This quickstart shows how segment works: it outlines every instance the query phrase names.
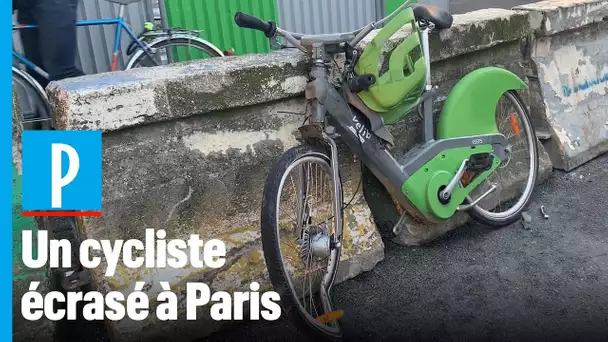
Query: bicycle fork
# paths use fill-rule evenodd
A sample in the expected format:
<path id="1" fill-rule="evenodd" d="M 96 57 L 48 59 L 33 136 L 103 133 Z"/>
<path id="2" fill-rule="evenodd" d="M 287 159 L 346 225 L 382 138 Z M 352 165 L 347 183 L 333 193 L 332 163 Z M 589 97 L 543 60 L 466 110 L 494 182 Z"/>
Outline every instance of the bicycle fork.
<path id="1" fill-rule="evenodd" d="M 342 213 L 343 197 L 340 178 L 339 167 L 338 151 L 336 143 L 333 139 L 334 135 L 326 124 L 326 109 L 324 105 L 324 95 L 330 85 L 327 78 L 328 73 L 327 64 L 321 58 L 315 59 L 310 74 L 312 81 L 308 83 L 306 93 L 306 98 L 313 101 L 313 114 L 310 120 L 311 124 L 300 128 L 304 140 L 313 139 L 320 139 L 326 142 L 329 147 L 330 166 L 333 180 L 332 184 L 334 196 L 334 207 L 336 232 L 331 248 L 337 255 L 337 259 L 334 266 L 336 270 L 339 266 L 339 257 L 342 245 L 343 231 L 343 220 Z M 331 311 L 331 303 L 329 299 L 329 295 L 332 286 L 335 280 L 336 272 L 329 270 L 324 280 L 322 303 L 326 312 Z"/>

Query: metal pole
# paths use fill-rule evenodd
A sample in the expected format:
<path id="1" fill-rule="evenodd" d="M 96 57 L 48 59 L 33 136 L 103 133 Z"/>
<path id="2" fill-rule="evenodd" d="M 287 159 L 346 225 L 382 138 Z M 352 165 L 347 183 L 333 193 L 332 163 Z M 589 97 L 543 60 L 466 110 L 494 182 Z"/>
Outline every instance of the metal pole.
<path id="1" fill-rule="evenodd" d="M 143 2 L 145 13 L 145 21 L 153 22 L 155 19 L 154 14 L 153 1 L 151 0 L 146 0 Z"/>
<path id="2" fill-rule="evenodd" d="M 163 29 L 164 30 L 168 30 L 169 28 L 167 21 L 167 15 L 166 11 L 165 0 L 158 0 L 161 19 L 161 25 Z"/>
<path id="3" fill-rule="evenodd" d="M 119 18 L 124 19 L 125 4 L 124 6 L 124 4 L 120 4 L 119 8 L 119 12 L 118 16 Z"/>
<path id="4" fill-rule="evenodd" d="M 386 8 L 385 1 L 387 0 L 375 0 L 376 16 L 375 22 L 376 21 L 380 21 L 386 14 L 385 15 Z"/>

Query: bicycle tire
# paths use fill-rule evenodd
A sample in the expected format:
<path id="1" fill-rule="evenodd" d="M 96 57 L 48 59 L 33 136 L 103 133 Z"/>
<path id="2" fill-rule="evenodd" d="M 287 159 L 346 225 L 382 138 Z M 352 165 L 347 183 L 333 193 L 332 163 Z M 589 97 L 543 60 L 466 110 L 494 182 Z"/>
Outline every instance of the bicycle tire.
<path id="1" fill-rule="evenodd" d="M 264 256 L 266 265 L 273 288 L 280 296 L 280 303 L 289 320 L 295 324 L 297 328 L 311 337 L 322 338 L 336 341 L 342 339 L 342 333 L 334 334 L 325 331 L 307 318 L 300 305 L 288 273 L 283 263 L 282 253 L 280 249 L 280 238 L 278 233 L 277 216 L 278 203 L 280 199 L 281 183 L 290 166 L 299 160 L 308 156 L 314 156 L 319 157 L 331 165 L 328 151 L 321 146 L 305 145 L 300 145 L 288 150 L 280 156 L 270 171 L 263 192 L 261 216 L 261 233 Z M 340 250 L 338 248 L 336 264 L 331 277 L 334 278 L 338 268 L 340 256 Z M 339 192 L 343 191 L 339 180 L 333 180 L 339 183 Z M 340 215 L 342 215 L 342 205 L 340 205 Z"/>
<path id="2" fill-rule="evenodd" d="M 163 39 L 153 42 L 149 46 L 150 48 L 161 49 L 171 45 L 178 46 L 191 46 L 203 51 L 211 57 L 211 58 L 224 56 L 220 49 L 212 44 L 200 38 L 187 37 L 167 37 Z M 133 68 L 137 65 L 142 62 L 143 58 L 148 57 L 143 49 L 138 49 L 128 63 L 125 69 L 128 70 Z"/>
<path id="3" fill-rule="evenodd" d="M 504 217 L 492 217 L 491 213 L 482 208 L 477 205 L 473 206 L 468 212 L 469 216 L 476 221 L 483 224 L 494 227 L 499 228 L 509 225 L 520 219 L 522 212 L 526 209 L 530 202 L 532 194 L 534 190 L 538 176 L 539 161 L 538 144 L 535 131 L 531 121 L 529 112 L 524 103 L 520 95 L 515 91 L 509 91 L 505 93 L 507 97 L 517 108 L 519 116 L 525 127 L 525 131 L 527 136 L 531 155 L 531 166 L 530 164 L 531 179 L 528 179 L 529 184 L 522 195 L 523 201 L 519 204 L 517 209 L 511 214 Z M 465 203 L 469 203 L 469 200 L 465 200 Z"/>
<path id="4" fill-rule="evenodd" d="M 24 117 L 23 108 L 21 114 L 23 129 L 29 129 L 50 130 L 54 129 L 54 117 L 52 107 L 44 90 L 41 85 L 37 82 L 28 74 L 13 66 L 12 71 L 12 80 L 22 87 L 28 98 L 21 100 L 32 103 L 30 96 L 34 97 L 33 102 L 34 106 L 32 115 L 27 118 Z"/>

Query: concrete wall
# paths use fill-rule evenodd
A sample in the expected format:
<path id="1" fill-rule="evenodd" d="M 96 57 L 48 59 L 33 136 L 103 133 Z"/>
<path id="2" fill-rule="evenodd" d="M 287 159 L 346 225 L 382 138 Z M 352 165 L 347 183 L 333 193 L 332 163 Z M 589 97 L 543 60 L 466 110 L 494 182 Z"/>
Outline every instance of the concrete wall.
<path id="1" fill-rule="evenodd" d="M 118 290 L 129 294 L 136 281 L 148 281 L 147 293 L 152 297 L 160 291 L 159 281 L 168 281 L 183 299 L 185 281 L 204 281 L 214 290 L 243 290 L 252 281 L 259 281 L 269 287 L 260 244 L 259 215 L 262 187 L 271 163 L 279 154 L 297 143 L 295 133 L 302 120 L 301 116 L 277 113 L 281 111 L 300 112 L 305 108 L 303 93 L 306 80 L 306 58 L 296 51 L 281 51 L 268 54 L 234 57 L 65 80 L 51 85 L 48 91 L 57 112 L 59 129 L 99 129 L 104 131 L 103 217 L 78 219 L 78 232 L 82 238 L 111 239 L 143 238 L 144 228 L 167 229 L 167 238 L 183 238 L 192 233 L 199 233 L 203 239 L 218 238 L 228 242 L 228 262 L 226 268 L 213 272 L 195 269 L 171 270 L 130 270 L 120 266 L 116 277 L 109 279 L 103 276 L 104 266 L 92 271 L 95 287 L 101 291 Z M 432 35 L 433 83 L 440 85 L 439 108 L 449 89 L 466 73 L 482 66 L 497 65 L 510 69 L 533 84 L 535 62 L 527 57 L 532 36 L 546 27 L 549 13 L 542 10 L 520 11 L 489 9 L 456 16 L 454 27 Z M 371 269 L 384 258 L 383 243 L 371 219 L 371 211 L 360 192 L 346 213 L 347 223 L 344 256 L 340 269 L 339 282 Z M 205 319 L 194 322 L 157 322 L 152 318 L 143 322 L 107 323 L 116 340 L 166 339 L 172 336 L 199 338 L 221 327 L 221 323 Z M 460 225 L 467 219 L 465 214 L 443 224 L 432 226 L 409 223 L 398 233 L 396 241 L 408 245 L 431 241 Z M 420 140 L 420 120 L 414 115 L 392 128 L 397 141 L 396 154 L 400 154 Z M 342 145 L 341 160 L 345 200 L 351 197 L 360 178 L 359 165 Z M 535 119 L 547 115 L 539 111 L 539 95 L 532 92 L 523 94 L 534 110 Z M 541 181 L 547 177 L 551 169 L 550 159 L 541 147 Z M 402 31 L 393 38 L 393 44 L 399 42 L 407 33 Z"/>
<path id="2" fill-rule="evenodd" d="M 537 91 L 537 124 L 549 130 L 552 136 L 545 144 L 555 167 L 569 171 L 608 150 L 608 1 L 587 0 L 575 1 L 543 1 L 517 7 L 516 9 L 543 13 L 543 21 L 540 27 L 536 30 L 534 39 L 530 40 L 530 50 L 532 66 L 532 74 L 536 80 L 534 87 Z"/>

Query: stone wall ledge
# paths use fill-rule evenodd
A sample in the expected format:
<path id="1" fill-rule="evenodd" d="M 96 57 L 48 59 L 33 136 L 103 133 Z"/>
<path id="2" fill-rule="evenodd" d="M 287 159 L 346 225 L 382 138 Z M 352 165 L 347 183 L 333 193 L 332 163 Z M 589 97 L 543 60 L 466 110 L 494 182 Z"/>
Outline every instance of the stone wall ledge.
<path id="1" fill-rule="evenodd" d="M 303 94 L 307 78 L 307 57 L 294 48 L 270 53 L 212 59 L 157 67 L 91 75 L 54 82 L 49 86 L 47 91 L 55 108 L 58 129 L 114 131 L 155 122 L 159 122 L 279 100 Z M 515 41 L 524 37 L 540 27 L 540 17 L 525 12 L 500 9 L 486 9 L 455 16 L 454 25 L 449 29 L 437 31 L 431 36 L 431 55 L 434 62 L 488 48 L 502 43 Z M 396 45 L 409 34 L 407 27 L 394 35 L 390 42 Z M 366 44 L 373 36 L 373 32 L 362 44 Z"/>
<path id="2" fill-rule="evenodd" d="M 536 12 L 540 14 L 542 18 L 541 24 L 535 32 L 536 35 L 553 35 L 557 33 L 582 27 L 608 18 L 608 0 L 547 0 L 514 7 L 513 10 L 526 11 L 532 13 Z M 532 14 L 530 15 L 538 17 L 537 15 Z"/>

